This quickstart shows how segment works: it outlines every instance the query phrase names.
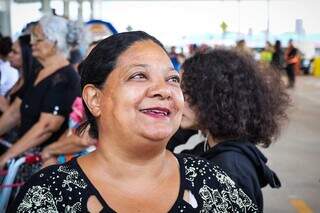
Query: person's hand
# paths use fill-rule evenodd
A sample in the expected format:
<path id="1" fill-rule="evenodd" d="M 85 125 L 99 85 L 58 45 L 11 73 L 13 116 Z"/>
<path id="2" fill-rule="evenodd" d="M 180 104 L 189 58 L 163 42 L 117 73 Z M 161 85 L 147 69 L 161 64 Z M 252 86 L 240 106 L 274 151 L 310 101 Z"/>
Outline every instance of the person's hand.
<path id="1" fill-rule="evenodd" d="M 44 161 L 42 161 L 42 169 L 49 166 L 57 164 L 57 159 L 55 157 L 51 157 L 49 158 Z"/>
<path id="2" fill-rule="evenodd" d="M 89 147 L 95 145 L 96 145 L 97 141 L 96 139 L 88 138 L 81 138 L 80 140 L 80 144 L 85 147 Z"/>
<path id="3" fill-rule="evenodd" d="M 52 158 L 52 153 L 50 151 L 49 147 L 46 147 L 46 149 L 45 147 L 41 153 L 41 158 L 43 162 L 48 160 L 48 159 Z"/>
<path id="4" fill-rule="evenodd" d="M 79 136 L 74 133 L 72 133 L 68 138 L 69 141 L 85 148 L 89 147 L 96 144 L 97 143 L 96 139 L 92 139 L 87 133 L 82 134 L 84 135 Z"/>
<path id="5" fill-rule="evenodd" d="M 6 153 L 0 156 L 0 169 L 3 169 L 8 161 L 10 160 L 10 158 Z"/>
<path id="6" fill-rule="evenodd" d="M 90 136 L 88 131 L 86 131 L 82 136 L 80 141 L 81 145 L 86 146 L 84 147 L 89 147 L 95 145 L 96 145 L 97 141 L 98 140 L 94 139 Z"/>
<path id="7" fill-rule="evenodd" d="M 2 170 L 6 164 L 7 161 L 1 156 L 0 159 L 0 170 Z"/>

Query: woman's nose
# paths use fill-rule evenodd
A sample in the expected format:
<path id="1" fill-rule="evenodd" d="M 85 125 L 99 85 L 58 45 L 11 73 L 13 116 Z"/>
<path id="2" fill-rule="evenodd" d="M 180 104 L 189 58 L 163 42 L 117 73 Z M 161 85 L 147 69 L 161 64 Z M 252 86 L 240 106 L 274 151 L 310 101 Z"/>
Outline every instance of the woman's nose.
<path id="1" fill-rule="evenodd" d="M 171 88 L 170 87 L 165 80 L 161 80 L 154 82 L 152 86 L 149 88 L 149 92 L 148 92 L 150 97 L 157 97 L 162 100 L 171 98 L 172 94 Z"/>

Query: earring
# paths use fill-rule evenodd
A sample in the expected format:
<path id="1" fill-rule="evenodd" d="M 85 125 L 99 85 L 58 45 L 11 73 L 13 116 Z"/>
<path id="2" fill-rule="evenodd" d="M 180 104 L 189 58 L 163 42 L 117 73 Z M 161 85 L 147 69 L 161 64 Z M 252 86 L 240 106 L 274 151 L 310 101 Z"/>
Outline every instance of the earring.
<path id="1" fill-rule="evenodd" d="M 209 133 L 204 134 L 203 132 L 199 130 L 199 132 L 197 133 L 201 134 L 204 139 L 204 152 L 208 151 L 210 147 L 209 148 L 208 139 Z"/>

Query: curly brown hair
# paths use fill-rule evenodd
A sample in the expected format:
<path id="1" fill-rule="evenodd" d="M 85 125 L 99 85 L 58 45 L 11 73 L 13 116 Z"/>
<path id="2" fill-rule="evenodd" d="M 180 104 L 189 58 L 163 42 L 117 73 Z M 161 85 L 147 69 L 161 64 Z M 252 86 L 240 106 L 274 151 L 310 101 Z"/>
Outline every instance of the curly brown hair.
<path id="1" fill-rule="evenodd" d="M 220 49 L 216 49 L 205 53 L 199 53 L 186 60 L 182 66 L 183 71 L 182 80 L 182 86 L 186 99 L 191 107 L 195 110 L 200 128 L 209 131 L 212 137 L 219 140 L 244 137 L 253 144 L 259 144 L 267 148 L 275 138 L 279 135 L 281 125 L 287 118 L 286 110 L 290 104 L 290 100 L 287 94 L 279 73 L 272 70 L 266 70 L 260 66 L 253 58 L 239 53 L 232 50 Z"/>

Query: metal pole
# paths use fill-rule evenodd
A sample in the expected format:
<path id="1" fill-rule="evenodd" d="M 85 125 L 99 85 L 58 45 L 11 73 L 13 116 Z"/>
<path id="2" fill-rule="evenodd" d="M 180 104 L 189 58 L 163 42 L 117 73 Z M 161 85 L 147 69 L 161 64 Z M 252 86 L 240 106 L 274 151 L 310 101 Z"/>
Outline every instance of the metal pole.
<path id="1" fill-rule="evenodd" d="M 240 9 L 241 11 L 240 4 L 241 6 L 240 0 L 238 0 L 238 38 L 240 38 L 240 27 L 241 23 L 240 18 L 241 20 L 240 13 Z"/>
<path id="2" fill-rule="evenodd" d="M 83 5 L 82 7 L 83 0 L 78 0 L 78 21 L 82 22 L 83 20 Z"/>
<path id="3" fill-rule="evenodd" d="M 94 19 L 94 0 L 90 0 L 89 3 L 90 1 L 90 19 Z"/>
<path id="4" fill-rule="evenodd" d="M 70 5 L 70 1 L 68 0 L 63 0 L 64 10 L 64 17 L 69 18 Z"/>
<path id="5" fill-rule="evenodd" d="M 96 19 L 97 18 L 101 18 L 102 16 L 102 8 L 103 10 L 102 4 L 102 0 L 95 0 L 95 3 L 96 7 L 95 8 L 97 9 L 98 7 L 98 11 L 96 9 L 95 14 Z"/>
<path id="6" fill-rule="evenodd" d="M 4 3 L 4 11 L 0 11 L 1 15 L 0 22 L 2 33 L 5 36 L 11 36 L 11 0 L 6 0 L 2 3 Z"/>
<path id="7" fill-rule="evenodd" d="M 52 14 L 52 11 L 50 5 L 50 0 L 42 0 L 42 10 L 43 14 L 47 14 L 50 15 Z"/>
<path id="8" fill-rule="evenodd" d="M 266 37 L 266 41 L 270 40 L 269 39 L 270 29 L 270 0 L 267 0 L 267 24 Z"/>

